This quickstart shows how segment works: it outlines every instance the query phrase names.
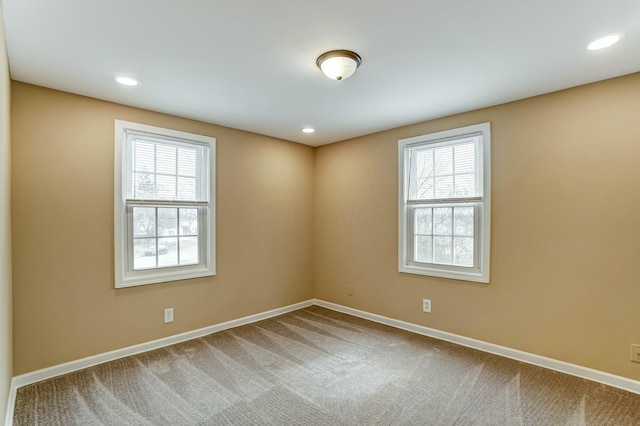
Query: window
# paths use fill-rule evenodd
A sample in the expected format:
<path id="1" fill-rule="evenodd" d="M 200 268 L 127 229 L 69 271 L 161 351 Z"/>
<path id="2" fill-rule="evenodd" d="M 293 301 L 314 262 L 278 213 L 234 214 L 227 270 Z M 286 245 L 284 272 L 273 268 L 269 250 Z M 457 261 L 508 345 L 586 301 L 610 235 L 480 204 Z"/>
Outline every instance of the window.
<path id="1" fill-rule="evenodd" d="M 489 283 L 490 214 L 490 122 L 462 128 L 400 140 L 399 145 L 399 271 L 409 273 Z"/>
<path id="2" fill-rule="evenodd" d="M 116 120 L 115 125 L 115 284 L 117 288 L 206 276 L 215 274 L 215 138 Z"/>

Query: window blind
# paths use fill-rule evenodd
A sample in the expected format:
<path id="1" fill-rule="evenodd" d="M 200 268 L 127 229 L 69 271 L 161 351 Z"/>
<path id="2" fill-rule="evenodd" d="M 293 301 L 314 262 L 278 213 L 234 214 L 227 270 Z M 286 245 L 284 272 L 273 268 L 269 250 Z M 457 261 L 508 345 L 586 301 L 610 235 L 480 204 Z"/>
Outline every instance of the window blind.
<path id="1" fill-rule="evenodd" d="M 169 201 L 193 203 L 209 202 L 209 147 L 204 145 L 166 138 L 160 138 L 135 132 L 127 132 L 126 171 L 126 200 L 131 201 Z"/>
<path id="2" fill-rule="evenodd" d="M 433 202 L 437 200 L 458 199 L 476 199 L 482 196 L 481 156 L 482 136 L 478 134 L 452 140 L 439 142 L 410 149 L 410 167 L 407 200 L 415 202 L 424 201 Z"/>

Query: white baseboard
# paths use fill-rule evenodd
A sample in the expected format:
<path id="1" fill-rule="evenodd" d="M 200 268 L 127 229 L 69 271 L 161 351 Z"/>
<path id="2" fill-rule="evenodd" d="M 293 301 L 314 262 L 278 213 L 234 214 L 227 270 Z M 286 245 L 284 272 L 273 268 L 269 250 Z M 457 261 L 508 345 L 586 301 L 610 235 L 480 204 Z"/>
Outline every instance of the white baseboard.
<path id="1" fill-rule="evenodd" d="M 313 299 L 303 302 L 230 321 L 175 335 L 136 345 L 80 359 L 20 375 L 13 378 L 11 392 L 15 393 L 17 388 L 61 375 L 125 357 L 160 348 L 185 341 L 201 337 L 206 335 L 277 316 L 313 305 Z"/>
<path id="2" fill-rule="evenodd" d="M 5 425 L 12 426 L 16 392 L 20 387 L 103 363 L 193 339 L 217 332 L 244 325 L 315 305 L 401 329 L 516 360 L 590 380 L 638 394 L 640 394 L 640 381 L 541 356 L 422 326 L 394 319 L 317 299 L 313 299 L 284 307 L 199 329 L 136 345 L 85 358 L 54 366 L 17 376 L 12 379 L 7 408 Z"/>
<path id="3" fill-rule="evenodd" d="M 315 299 L 313 304 L 326 308 L 372 321 L 419 334 L 486 352 L 571 375 L 625 390 L 633 393 L 640 394 L 640 381 L 638 381 L 585 367 L 510 348 L 470 338 L 418 325 L 374 314 L 321 300 Z"/>

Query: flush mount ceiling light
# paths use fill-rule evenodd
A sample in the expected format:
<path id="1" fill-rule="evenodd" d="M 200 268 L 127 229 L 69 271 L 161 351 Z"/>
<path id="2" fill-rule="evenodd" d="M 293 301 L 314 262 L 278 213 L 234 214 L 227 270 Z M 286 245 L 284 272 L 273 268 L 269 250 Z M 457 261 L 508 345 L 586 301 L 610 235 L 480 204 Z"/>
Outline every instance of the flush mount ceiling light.
<path id="1" fill-rule="evenodd" d="M 311 134 L 309 133 L 314 133 L 315 131 L 315 129 L 310 127 L 306 127 L 302 129 L 302 132 L 304 133 Z"/>
<path id="2" fill-rule="evenodd" d="M 588 50 L 598 50 L 606 48 L 611 46 L 618 42 L 624 35 L 623 33 L 612 33 L 614 34 L 609 34 L 601 37 L 595 40 L 588 45 Z"/>
<path id="3" fill-rule="evenodd" d="M 324 53 L 317 58 L 316 64 L 328 78 L 335 80 L 343 80 L 349 78 L 356 70 L 362 62 L 361 58 L 357 53 L 347 50 L 332 50 Z"/>
<path id="4" fill-rule="evenodd" d="M 132 77 L 124 75 L 114 75 L 113 78 L 116 82 L 122 85 L 129 86 L 135 86 L 139 84 L 139 81 Z"/>

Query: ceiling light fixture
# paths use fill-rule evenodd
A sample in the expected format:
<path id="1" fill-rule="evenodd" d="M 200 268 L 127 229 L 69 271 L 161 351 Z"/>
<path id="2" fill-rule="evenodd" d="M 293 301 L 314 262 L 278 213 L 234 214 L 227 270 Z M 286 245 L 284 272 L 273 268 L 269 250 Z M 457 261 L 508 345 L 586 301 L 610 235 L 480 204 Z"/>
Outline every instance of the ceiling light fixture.
<path id="1" fill-rule="evenodd" d="M 347 50 L 332 50 L 324 53 L 317 58 L 316 64 L 328 78 L 335 80 L 343 80 L 349 78 L 356 70 L 362 62 L 361 58 L 357 53 Z"/>
<path id="2" fill-rule="evenodd" d="M 135 86 L 139 84 L 139 81 L 132 77 L 123 75 L 115 75 L 113 77 L 116 82 L 122 85 L 129 86 Z"/>
<path id="3" fill-rule="evenodd" d="M 309 133 L 314 133 L 315 131 L 316 130 L 310 127 L 306 127 L 302 129 L 302 132 L 304 133 L 311 134 Z"/>
<path id="4" fill-rule="evenodd" d="M 598 50 L 606 48 L 611 46 L 618 42 L 624 35 L 623 33 L 612 33 L 614 34 L 609 34 L 599 38 L 595 40 L 588 45 L 588 50 Z"/>

